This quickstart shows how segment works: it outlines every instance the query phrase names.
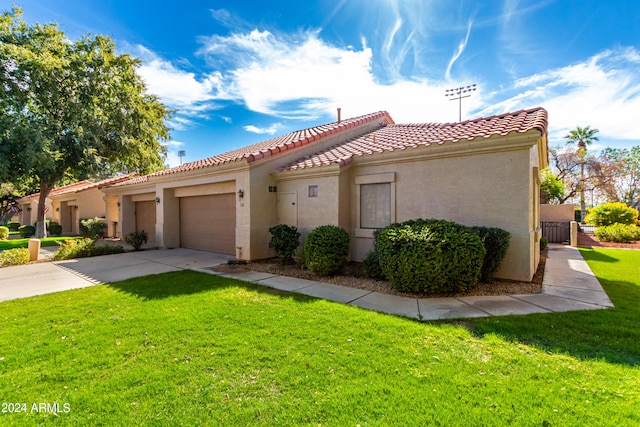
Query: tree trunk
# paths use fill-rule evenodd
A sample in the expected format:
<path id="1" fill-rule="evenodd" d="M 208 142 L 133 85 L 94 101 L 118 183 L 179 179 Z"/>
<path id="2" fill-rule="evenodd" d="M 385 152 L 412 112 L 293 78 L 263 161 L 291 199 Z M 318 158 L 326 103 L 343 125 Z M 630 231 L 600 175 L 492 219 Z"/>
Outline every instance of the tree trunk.
<path id="1" fill-rule="evenodd" d="M 48 197 L 54 186 L 54 184 L 50 184 L 42 182 L 41 181 L 37 212 L 36 233 L 35 237 L 40 238 L 46 238 L 47 234 L 45 218 L 46 210 L 46 201 Z"/>
<path id="2" fill-rule="evenodd" d="M 585 164 L 583 159 L 581 162 L 581 167 L 580 188 L 580 195 L 581 219 L 580 223 L 584 223 L 584 219 L 586 215 L 586 211 L 584 194 L 584 166 Z"/>

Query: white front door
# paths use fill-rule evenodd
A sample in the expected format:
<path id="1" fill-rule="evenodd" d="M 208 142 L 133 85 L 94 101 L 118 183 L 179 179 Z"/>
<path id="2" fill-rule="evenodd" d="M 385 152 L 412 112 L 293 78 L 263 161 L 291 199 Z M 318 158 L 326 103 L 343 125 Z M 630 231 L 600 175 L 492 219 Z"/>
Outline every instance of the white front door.
<path id="1" fill-rule="evenodd" d="M 278 198 L 278 224 L 284 224 L 297 227 L 298 223 L 297 210 L 297 193 L 293 192 L 294 193 L 278 193 L 277 200 Z"/>

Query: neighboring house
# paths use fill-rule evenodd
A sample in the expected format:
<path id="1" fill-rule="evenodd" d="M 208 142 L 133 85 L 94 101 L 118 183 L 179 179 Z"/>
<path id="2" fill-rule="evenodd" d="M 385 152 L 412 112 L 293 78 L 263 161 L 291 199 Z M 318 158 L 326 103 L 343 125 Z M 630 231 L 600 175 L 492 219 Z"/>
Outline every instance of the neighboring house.
<path id="1" fill-rule="evenodd" d="M 547 113 L 542 107 L 456 123 L 438 124 L 396 124 L 388 113 L 380 112 L 306 129 L 236 150 L 102 188 L 107 197 L 107 221 L 117 223 L 119 237 L 135 231 L 146 230 L 159 247 L 185 247 L 231 254 L 239 259 L 252 260 L 273 256 L 268 229 L 279 222 L 296 226 L 304 235 L 317 226 L 331 223 L 345 228 L 351 236 L 351 259 L 360 261 L 373 246 L 373 231 L 392 223 L 418 218 L 442 218 L 468 225 L 500 227 L 511 233 L 511 245 L 497 277 L 516 280 L 531 280 L 539 261 L 540 218 L 539 201 L 540 170 L 547 166 Z"/>
<path id="2" fill-rule="evenodd" d="M 85 180 L 53 189 L 47 198 L 47 209 L 45 218 L 60 224 L 64 234 L 79 234 L 79 223 L 81 219 L 85 219 L 98 217 L 103 218 L 106 212 L 105 195 L 99 190 L 103 186 L 113 184 L 131 179 L 132 175 L 125 175 L 103 180 L 95 183 Z M 22 209 L 20 223 L 33 225 L 37 219 L 37 206 L 39 198 L 39 192 L 25 197 L 18 201 L 20 209 Z M 108 223 L 107 235 L 116 235 L 116 224 Z"/>

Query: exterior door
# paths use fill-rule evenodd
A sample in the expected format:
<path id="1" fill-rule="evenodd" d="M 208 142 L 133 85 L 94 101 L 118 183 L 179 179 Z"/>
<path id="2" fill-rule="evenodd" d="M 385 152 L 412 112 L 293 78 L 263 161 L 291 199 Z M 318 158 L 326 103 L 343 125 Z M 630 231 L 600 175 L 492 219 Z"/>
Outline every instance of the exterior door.
<path id="1" fill-rule="evenodd" d="M 287 225 L 297 227 L 298 223 L 297 208 L 297 193 L 278 193 L 278 201 L 277 205 L 278 213 L 278 223 Z"/>
<path id="2" fill-rule="evenodd" d="M 149 242 L 155 242 L 156 238 L 156 206 L 155 201 L 141 201 L 135 202 L 136 231 L 139 232 L 144 230 L 148 235 Z"/>

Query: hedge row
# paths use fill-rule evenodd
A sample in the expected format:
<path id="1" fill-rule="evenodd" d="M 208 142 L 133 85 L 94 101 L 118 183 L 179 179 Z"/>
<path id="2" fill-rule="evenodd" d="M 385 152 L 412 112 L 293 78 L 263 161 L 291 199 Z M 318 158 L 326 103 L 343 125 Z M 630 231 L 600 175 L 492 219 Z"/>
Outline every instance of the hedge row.
<path id="1" fill-rule="evenodd" d="M 499 268 L 509 246 L 510 233 L 499 228 L 479 227 L 468 227 L 449 221 L 433 219 L 419 219 L 391 225 L 375 233 L 375 249 L 367 255 L 363 261 L 363 269 L 365 276 L 377 279 L 388 279 L 397 290 L 408 292 L 449 293 L 466 290 L 476 285 L 479 280 L 490 284 L 494 279 L 494 274 Z"/>

